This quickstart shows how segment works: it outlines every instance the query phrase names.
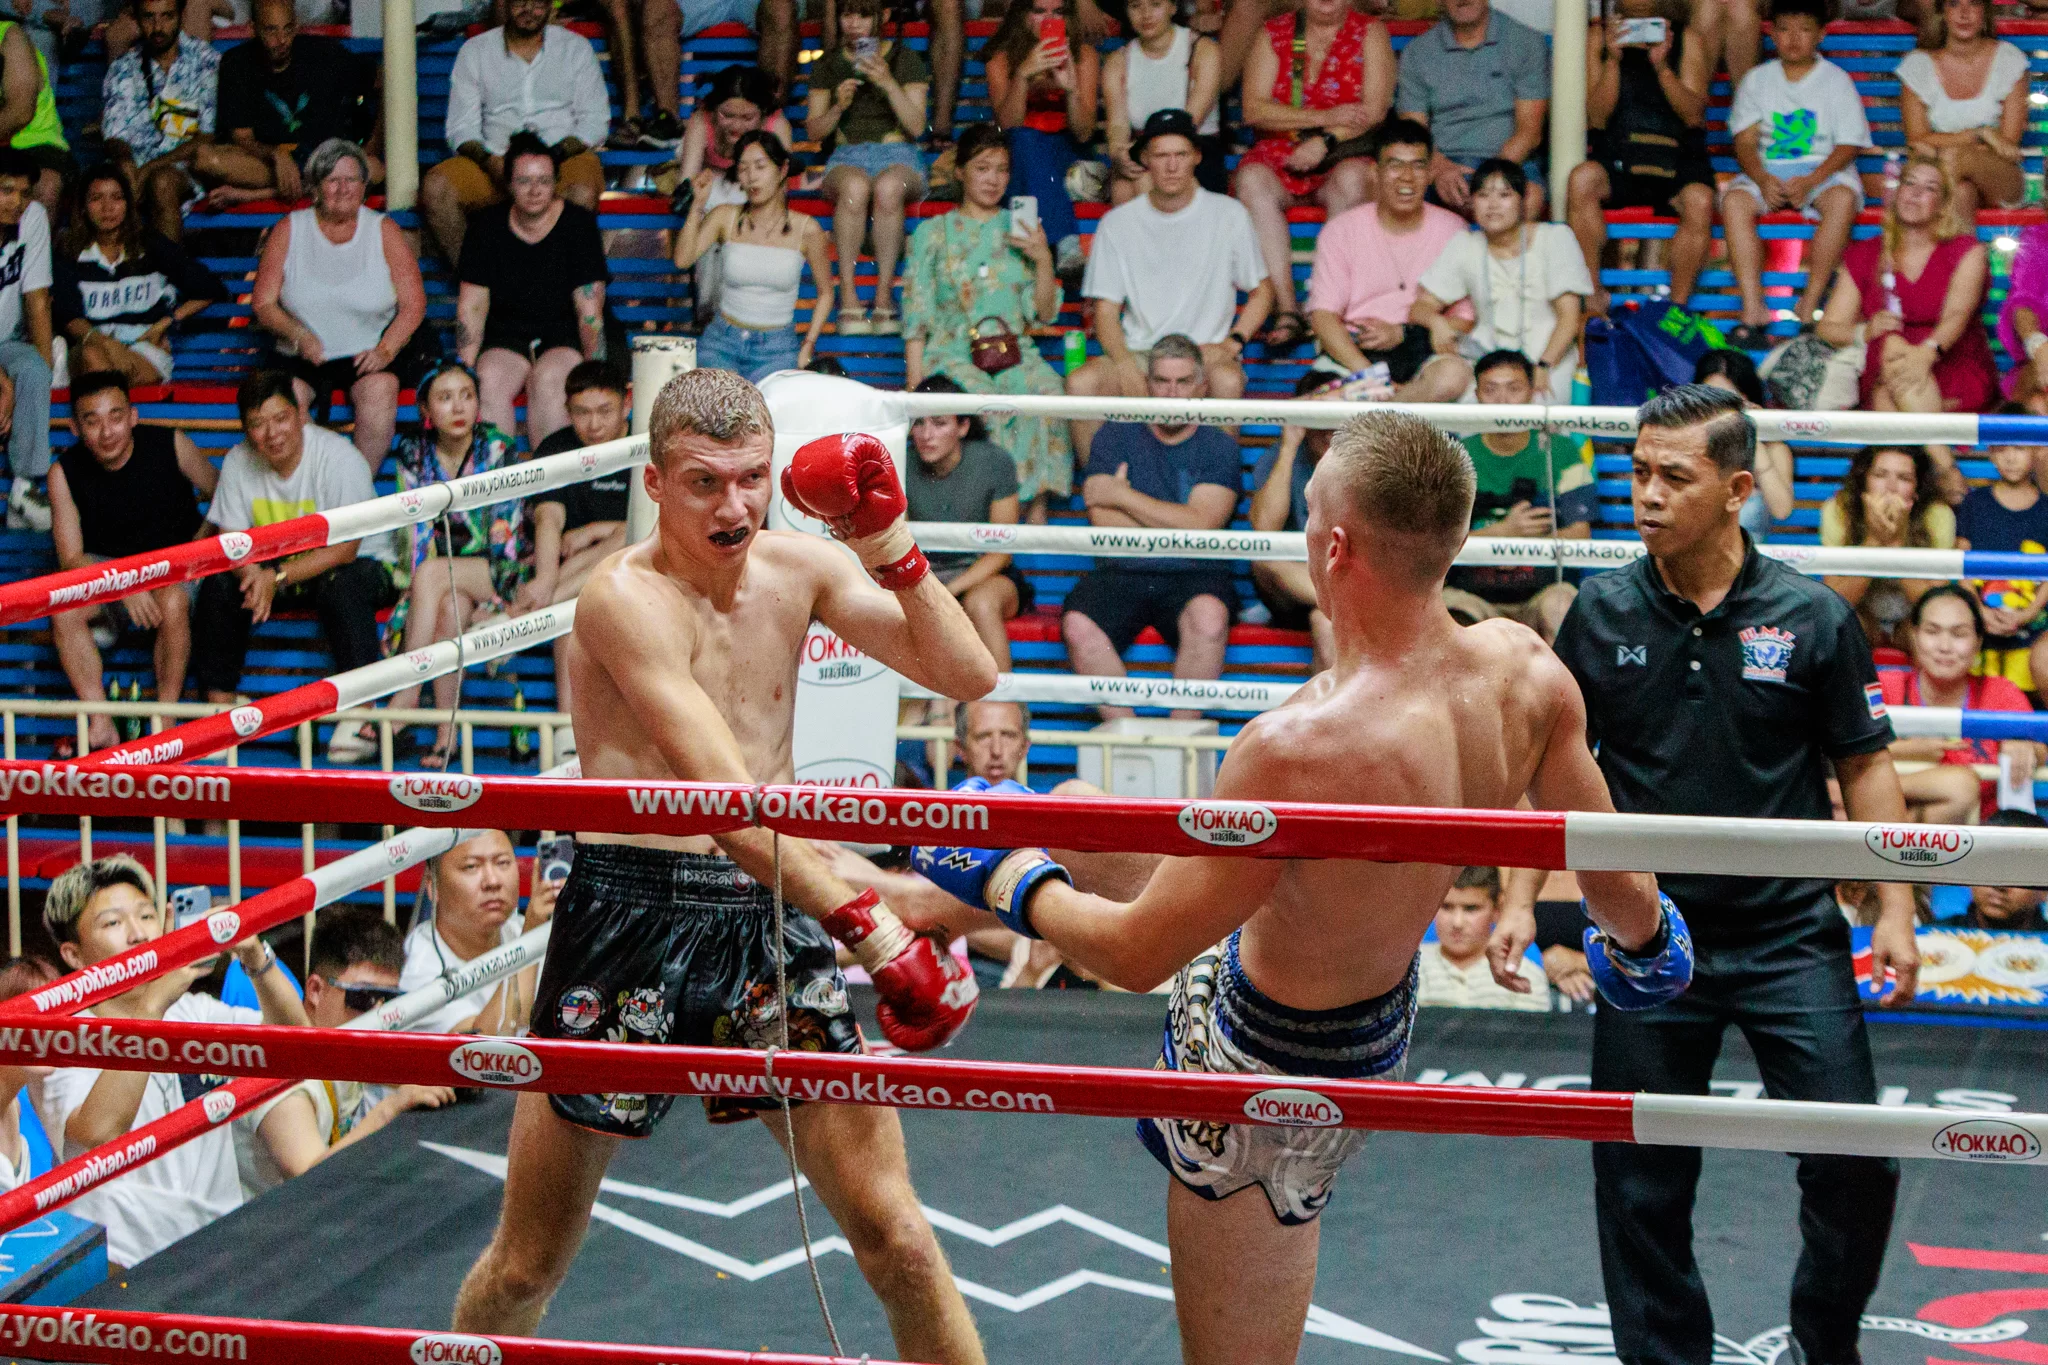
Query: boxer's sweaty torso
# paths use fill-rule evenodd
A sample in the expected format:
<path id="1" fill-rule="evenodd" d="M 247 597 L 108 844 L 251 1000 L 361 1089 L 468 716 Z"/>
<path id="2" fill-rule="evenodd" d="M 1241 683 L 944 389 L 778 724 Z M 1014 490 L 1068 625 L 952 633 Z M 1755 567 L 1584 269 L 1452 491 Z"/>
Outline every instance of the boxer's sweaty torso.
<path id="1" fill-rule="evenodd" d="M 573 687 L 572 718 L 585 779 L 672 779 L 677 777 L 627 704 L 608 662 L 583 645 L 582 614 L 601 609 L 625 613 L 623 628 L 634 629 L 634 614 L 656 610 L 681 623 L 692 644 L 687 657 L 674 659 L 673 667 L 689 672 L 729 727 L 755 783 L 789 782 L 793 772 L 791 747 L 798 662 L 823 578 L 817 561 L 820 555 L 844 555 L 844 551 L 816 538 L 788 532 L 754 532 L 744 573 L 730 601 L 715 600 L 653 567 L 647 541 L 609 558 L 592 577 L 613 576 L 621 593 L 593 594 L 587 587 L 579 611 L 579 628 L 566 654 Z M 580 832 L 581 841 L 633 843 L 699 853 L 716 852 L 711 838 Z"/>
<path id="2" fill-rule="evenodd" d="M 1287 790 L 1257 793 L 1265 799 L 1452 808 L 1512 808 L 1522 799 L 1543 757 L 1568 677 L 1534 632 L 1503 621 L 1458 630 L 1445 648 L 1420 650 L 1392 665 L 1367 665 L 1339 683 L 1332 672 L 1317 675 L 1285 704 L 1248 725 L 1244 734 L 1284 765 Z M 1421 939 L 1458 867 L 1329 860 L 1290 861 L 1271 895 L 1244 925 L 1239 944 L 1245 974 L 1268 996 L 1298 1009 L 1334 1009 L 1393 990 L 1406 979 Z M 1474 839 L 1474 862 L 1487 862 L 1484 839 Z"/>

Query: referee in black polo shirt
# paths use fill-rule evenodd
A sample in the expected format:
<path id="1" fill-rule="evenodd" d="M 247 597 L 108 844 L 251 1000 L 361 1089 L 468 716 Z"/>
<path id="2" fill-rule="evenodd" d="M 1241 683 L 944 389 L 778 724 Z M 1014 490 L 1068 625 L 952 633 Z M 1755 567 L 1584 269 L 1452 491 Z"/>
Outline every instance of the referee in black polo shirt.
<path id="1" fill-rule="evenodd" d="M 1887 747 L 1891 739 L 1868 643 L 1851 607 L 1822 584 L 1759 554 L 1737 522 L 1754 482 L 1755 429 L 1735 394 L 1693 384 L 1667 389 L 1641 408 L 1632 477 L 1633 513 L 1649 557 L 1585 582 L 1555 644 L 1586 698 L 1589 736 L 1619 812 L 1829 820 L 1826 774 L 1832 763 L 1851 820 L 1904 821 L 1904 803 Z M 1726 1027 L 1739 1026 L 1756 1057 L 1767 1094 L 1782 1099 L 1875 1103 L 1875 1076 L 1851 959 L 1850 932 L 1825 879 L 1660 875 L 1659 882 L 1690 922 L 1698 959 L 1689 993 L 1649 1012 L 1597 1012 L 1591 1082 L 1596 1091 L 1705 1094 Z M 1617 1356 L 1628 1365 L 1711 1365 L 1714 1341 L 1710 1305 L 1692 1247 L 1692 1210 L 1702 1159 L 1698 1149 L 1597 1143 L 1593 1153 L 1601 1257 Z M 1892 1160 L 1800 1154 L 1797 1167 L 1803 1247 L 1790 1292 L 1793 1365 L 1852 1365 L 1858 1357 L 1859 1318 L 1878 1281 L 1899 1179 Z M 1890 1000 L 1911 1001 L 1917 968 L 1913 905 L 1906 887 L 1887 884 L 1872 941 L 1873 972 L 1897 974 Z M 1525 910 L 1510 911 L 1492 947 L 1518 955 L 1535 927 Z M 1536 888 L 1525 875 L 1510 902 L 1532 905 Z"/>

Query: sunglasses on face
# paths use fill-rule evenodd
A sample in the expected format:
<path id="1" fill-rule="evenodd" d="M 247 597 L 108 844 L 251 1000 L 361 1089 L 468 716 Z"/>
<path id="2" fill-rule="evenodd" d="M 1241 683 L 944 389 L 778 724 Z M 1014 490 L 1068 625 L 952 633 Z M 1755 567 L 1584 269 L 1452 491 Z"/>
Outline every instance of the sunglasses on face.
<path id="1" fill-rule="evenodd" d="M 346 1008 L 361 1013 L 370 1013 L 402 995 L 400 989 L 366 985 L 338 985 L 334 988 L 341 991 Z"/>

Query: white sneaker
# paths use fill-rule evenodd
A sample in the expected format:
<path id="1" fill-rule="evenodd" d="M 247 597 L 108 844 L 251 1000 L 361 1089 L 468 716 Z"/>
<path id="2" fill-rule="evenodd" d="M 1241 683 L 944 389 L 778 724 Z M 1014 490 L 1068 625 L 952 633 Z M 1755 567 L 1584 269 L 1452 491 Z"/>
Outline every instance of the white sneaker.
<path id="1" fill-rule="evenodd" d="M 8 501 L 7 525 L 9 529 L 26 529 L 44 532 L 50 531 L 52 524 L 52 514 L 46 495 L 28 478 L 16 477 L 13 481 Z"/>
<path id="2" fill-rule="evenodd" d="M 338 724 L 334 727 L 326 752 L 328 762 L 339 765 L 354 765 L 373 759 L 379 755 L 379 744 L 374 728 L 365 721 L 349 724 Z"/>
<path id="3" fill-rule="evenodd" d="M 577 756 L 576 736 L 572 727 L 564 727 L 556 729 L 555 748 L 555 757 L 558 763 Z"/>

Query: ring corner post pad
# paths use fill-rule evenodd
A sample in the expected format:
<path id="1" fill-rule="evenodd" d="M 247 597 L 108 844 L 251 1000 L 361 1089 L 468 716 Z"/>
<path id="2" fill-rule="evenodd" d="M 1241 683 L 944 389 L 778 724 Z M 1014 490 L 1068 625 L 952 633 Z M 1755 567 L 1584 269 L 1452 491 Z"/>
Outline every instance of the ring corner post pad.
<path id="1" fill-rule="evenodd" d="M 697 368 L 695 338 L 663 333 L 644 333 L 630 337 L 632 400 L 629 432 L 634 435 L 646 435 L 650 428 L 652 410 L 663 386 L 676 375 Z M 638 543 L 653 532 L 657 510 L 638 477 L 629 479 L 628 543 Z"/>
<path id="2" fill-rule="evenodd" d="M 799 663 L 792 748 L 796 784 L 852 788 L 894 787 L 897 707 L 901 679 L 891 670 L 814 621 L 806 634 Z M 788 506 L 781 493 L 781 479 L 797 450 L 814 439 L 852 432 L 866 433 L 882 441 L 903 476 L 910 420 L 900 397 L 847 378 L 788 370 L 767 376 L 759 386 L 774 421 L 775 435 L 768 528 L 828 535 L 823 525 Z"/>

